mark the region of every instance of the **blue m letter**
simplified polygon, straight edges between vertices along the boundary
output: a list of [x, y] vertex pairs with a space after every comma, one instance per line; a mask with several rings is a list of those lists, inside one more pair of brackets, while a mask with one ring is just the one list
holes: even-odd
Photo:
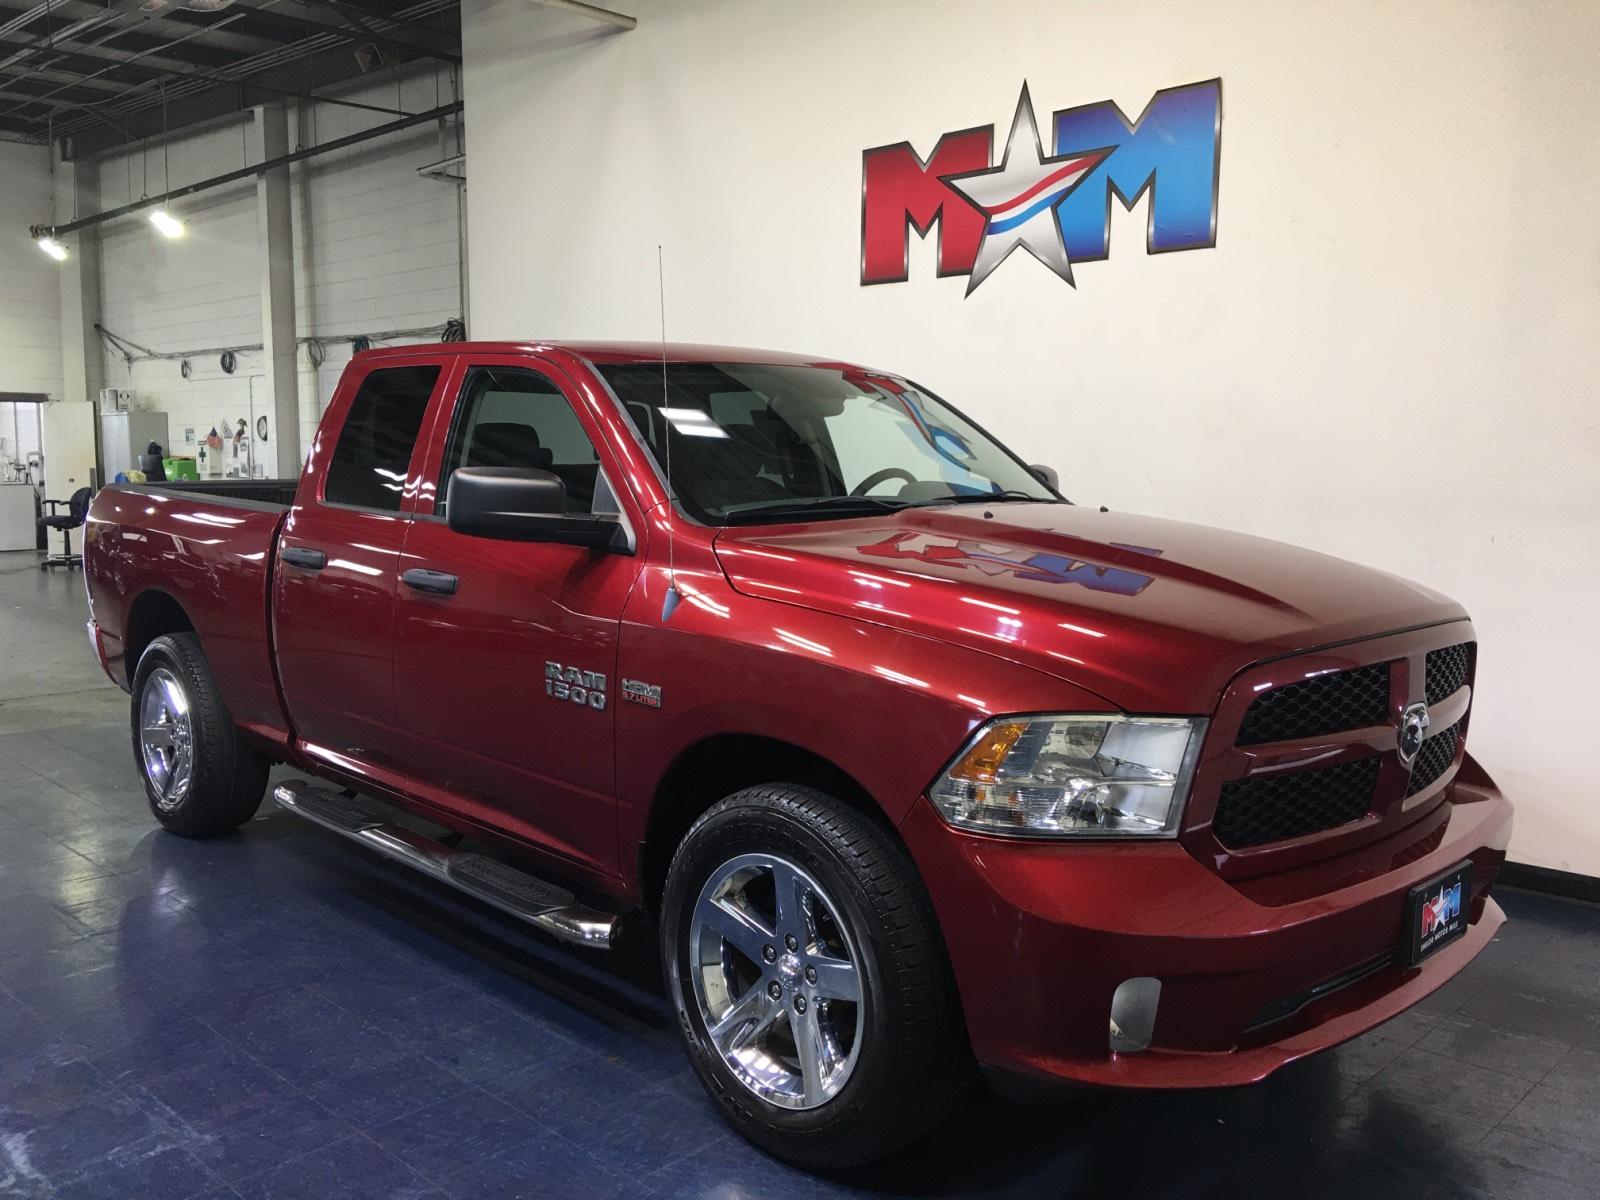
[[1220, 78], [1156, 92], [1137, 121], [1131, 123], [1114, 102], [1103, 102], [1060, 111], [1053, 118], [1056, 155], [1114, 146], [1113, 152], [1062, 201], [1056, 212], [1069, 256], [1074, 261], [1101, 260], [1108, 256], [1112, 193], [1130, 210], [1145, 190], [1149, 189], [1148, 253], [1210, 247], [1215, 244], [1217, 171], [1221, 113]]

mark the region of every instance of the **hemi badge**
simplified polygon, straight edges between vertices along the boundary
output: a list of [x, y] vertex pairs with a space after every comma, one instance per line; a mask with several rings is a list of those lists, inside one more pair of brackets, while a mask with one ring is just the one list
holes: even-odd
[[621, 684], [621, 695], [623, 700], [659, 709], [662, 705], [662, 686], [652, 685], [635, 679], [622, 679]]

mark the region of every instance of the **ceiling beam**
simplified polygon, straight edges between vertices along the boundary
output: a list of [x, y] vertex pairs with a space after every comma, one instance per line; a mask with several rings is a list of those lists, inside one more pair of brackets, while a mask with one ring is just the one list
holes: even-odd
[[[113, 0], [99, 17], [85, 19], [58, 31], [53, 30], [29, 43], [0, 62], [0, 71], [40, 52], [53, 52], [61, 42], [76, 38], [83, 32], [89, 32], [122, 14], [133, 10], [143, 0]], [[239, 16], [227, 16], [208, 25], [189, 27], [184, 35], [160, 44], [160, 48], [165, 49], [199, 38], [211, 31], [239, 20]], [[91, 50], [103, 47], [112, 40], [151, 22], [154, 18], [144, 15], [132, 25], [110, 29], [100, 40], [84, 44], [79, 50]], [[0, 112], [0, 118], [13, 117], [21, 106], [15, 105]], [[132, 51], [129, 59], [150, 56], [154, 50]], [[98, 76], [116, 68], [108, 64], [88, 77]], [[43, 93], [44, 97], [53, 96], [63, 88]]]
[[405, 31], [393, 29], [376, 30], [367, 24], [356, 25], [347, 20], [322, 18], [293, 8], [274, 10], [254, 8], [245, 10], [256, 19], [283, 27], [334, 35], [353, 41], [369, 41], [403, 54], [421, 55], [458, 65], [462, 62], [460, 54], [454, 50], [441, 48], [437, 43], [443, 39], [433, 37], [426, 41], [416, 41], [400, 36]]
[[[20, 101], [27, 104], [39, 104], [58, 112], [71, 109], [75, 111], [84, 107], [84, 102], [41, 97], [25, 92], [12, 90], [18, 81], [3, 81], [0, 85], [0, 99]], [[12, 118], [30, 126], [37, 123], [38, 118]]]
[[355, 3], [350, 0], [308, 0], [331, 10], [348, 12], [370, 19], [379, 19], [417, 31], [433, 34], [453, 42], [459, 42], [460, 36], [459, 25], [454, 29], [432, 24], [414, 17], [410, 17], [383, 10], [391, 6], [385, 5], [381, 8], [374, 8], [369, 4]]
[[[235, 74], [220, 73], [197, 67], [170, 67], [157, 64], [145, 58], [122, 57], [122, 52], [87, 53], [75, 49], [54, 51], [49, 66], [69, 62], [85, 63], [91, 68], [115, 69], [138, 75], [142, 80], [175, 79], [210, 82], [219, 86], [239, 88], [279, 97], [307, 99], [330, 104], [397, 116], [407, 115], [404, 110], [322, 96], [303, 88], [289, 88], [256, 81], [250, 72]], [[86, 74], [80, 71], [75, 79], [63, 84], [63, 88], [86, 87], [121, 95], [127, 91], [128, 84], [96, 78], [96, 74]], [[39, 103], [50, 103], [52, 107], [93, 109], [104, 98], [56, 103], [50, 100], [56, 91], [37, 97]], [[0, 40], [0, 50], [8, 49], [8, 43]], [[19, 79], [3, 82], [20, 83]]]
[[52, 49], [58, 40], [76, 38], [106, 25], [119, 17], [121, 8], [138, 4], [139, 0], [120, 0], [119, 4], [109, 6], [99, 14], [69, 24], [58, 30], [54, 28], [45, 34], [31, 39], [0, 59], [0, 71], [25, 62], [35, 54]]
[[45, 3], [38, 3], [20, 13], [12, 14], [0, 22], [0, 36], [7, 36], [24, 28], [35, 21], [49, 15], [51, 11], [51, 6]]
[[[92, 69], [106, 65], [108, 60], [81, 54], [56, 52], [49, 62], [20, 73], [5, 75], [0, 73], [0, 85], [14, 85], [37, 81], [43, 84], [53, 84], [63, 81], [40, 78], [47, 75], [69, 74], [74, 76], [69, 85], [101, 91], [120, 92], [124, 85], [115, 80], [104, 80], [87, 76], [82, 70], [74, 69], [74, 64], [87, 65]], [[22, 45], [0, 37], [0, 54]]]
[[[31, 67], [23, 74], [0, 78], [0, 82], [17, 82], [51, 72], [72, 74], [78, 77], [74, 84], [119, 92], [125, 90], [126, 82], [100, 78], [108, 71], [122, 69], [147, 75], [151, 73], [179, 74], [177, 67], [165, 68], [147, 59], [136, 58], [128, 52], [95, 47], [58, 46], [51, 51], [48, 61]], [[0, 53], [22, 48], [23, 44], [0, 38]]]
[[[65, 156], [70, 160], [92, 157], [144, 139], [171, 135], [184, 128], [240, 117], [262, 101], [261, 92], [302, 92], [308, 76], [307, 60], [302, 59], [277, 66], [236, 84], [221, 85], [167, 100], [165, 124], [160, 105], [112, 114], [128, 128], [128, 136], [116, 137], [108, 130], [91, 125], [68, 113], [56, 121], [57, 135], [69, 135]], [[325, 50], [311, 58], [309, 74], [316, 81], [314, 87], [302, 94], [314, 103], [355, 104], [325, 95], [327, 90], [356, 84], [364, 75], [350, 45]]]
[[[11, 16], [0, 8], [0, 62], [11, 62], [11, 72], [0, 71], [0, 128], [41, 137], [49, 131], [66, 140], [68, 157], [100, 153], [118, 145], [245, 111], [267, 96], [281, 96], [394, 114], [400, 110], [321, 94], [372, 71], [371, 61], [358, 61], [356, 50], [370, 43], [386, 48], [385, 67], [396, 57], [459, 64], [459, 32], [428, 22], [459, 20], [459, 8], [441, 3], [405, 3], [403, 15], [377, 11], [386, 5], [348, 0], [242, 0], [216, 14], [194, 14], [171, 8], [155, 14], [139, 11], [144, 0], [52, 0]], [[52, 14], [61, 24], [36, 35], [41, 17]]]

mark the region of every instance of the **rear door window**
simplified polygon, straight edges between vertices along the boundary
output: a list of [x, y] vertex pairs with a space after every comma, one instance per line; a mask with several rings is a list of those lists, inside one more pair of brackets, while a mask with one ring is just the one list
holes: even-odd
[[399, 511], [412, 454], [441, 368], [437, 364], [376, 369], [366, 376], [353, 400], [333, 452], [325, 480], [323, 498], [326, 503], [386, 511]]

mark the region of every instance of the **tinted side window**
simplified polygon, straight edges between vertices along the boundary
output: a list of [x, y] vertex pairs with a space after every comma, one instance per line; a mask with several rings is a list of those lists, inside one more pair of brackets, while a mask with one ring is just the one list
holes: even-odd
[[367, 375], [351, 405], [330, 462], [324, 488], [325, 502], [399, 511], [410, 458], [440, 369], [437, 365], [378, 369]]
[[566, 398], [548, 378], [529, 369], [474, 368], [466, 377], [442, 467], [435, 512], [445, 514], [450, 476], [458, 467], [514, 467], [547, 470], [559, 475], [566, 487], [568, 514], [593, 512], [599, 467], [598, 455]]

